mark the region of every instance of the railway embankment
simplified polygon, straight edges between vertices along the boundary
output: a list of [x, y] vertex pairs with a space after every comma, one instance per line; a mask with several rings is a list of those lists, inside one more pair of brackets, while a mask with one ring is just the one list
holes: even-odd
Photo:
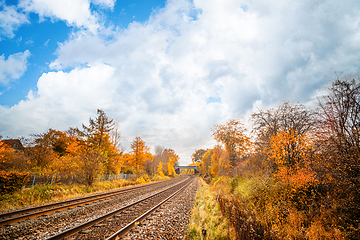
[[[182, 239], [185, 235], [197, 187], [197, 179], [193, 177], [181, 177], [173, 179], [135, 187], [131, 187], [89, 197], [85, 199], [78, 198], [69, 205], [63, 201], [60, 207], [50, 204], [46, 204], [44, 209], [32, 209], [35, 216], [27, 218], [26, 213], [14, 212], [10, 212], [9, 216], [0, 216], [2, 223], [0, 230], [0, 235], [2, 239], [62, 239], [66, 238], [73, 239], [116, 239], [116, 237], [126, 237], [129, 239], [141, 239], [145, 236], [163, 237], [169, 239]], [[7, 219], [14, 219], [19, 215], [24, 217], [17, 221], [11, 221], [6, 224]], [[59, 208], [53, 211], [52, 207]], [[40, 212], [48, 211], [44, 213]]]

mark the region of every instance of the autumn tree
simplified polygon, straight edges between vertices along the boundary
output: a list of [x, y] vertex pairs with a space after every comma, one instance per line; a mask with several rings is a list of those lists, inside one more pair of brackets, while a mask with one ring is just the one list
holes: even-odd
[[179, 156], [177, 155], [173, 149], [165, 148], [163, 152], [163, 156], [165, 157], [165, 161], [164, 164], [166, 163], [168, 165], [173, 167], [171, 168], [166, 168], [165, 172], [164, 172], [167, 176], [171, 176], [173, 175], [173, 171], [172, 171], [174, 166], [177, 165], [178, 165]]
[[104, 160], [104, 156], [102, 154], [95, 150], [89, 150], [91, 151], [86, 151], [79, 154], [79, 161], [77, 161], [78, 167], [78, 171], [79, 175], [83, 177], [87, 185], [91, 185], [94, 183], [98, 176], [100, 171], [101, 171], [101, 165]]
[[218, 176], [220, 171], [221, 158], [224, 154], [224, 151], [221, 145], [216, 145], [213, 149], [211, 157], [211, 175], [214, 176]]
[[285, 180], [286, 182], [290, 181], [293, 185], [297, 186], [301, 186], [313, 181], [315, 176], [315, 172], [311, 168], [311, 164], [313, 156], [314, 150], [312, 146], [311, 142], [306, 139], [306, 135], [299, 135], [293, 130], [286, 131], [280, 131], [275, 135], [271, 137], [270, 144], [270, 148], [267, 160], [271, 162], [271, 164], [269, 164], [274, 172], [275, 176], [279, 179]]
[[[32, 138], [29, 142], [29, 146], [26, 148], [26, 152], [29, 158], [33, 171], [37, 172], [41, 172], [48, 171], [50, 166], [52, 162], [59, 158], [60, 153], [63, 150], [59, 148], [61, 144], [57, 144], [56, 137], [54, 137], [56, 131], [50, 128], [47, 132], [39, 134], [31, 134]], [[58, 150], [59, 152], [54, 151]]]
[[191, 157], [193, 163], [194, 162], [201, 162], [203, 155], [207, 152], [208, 148], [207, 150], [203, 149], [199, 149], [194, 152], [196, 153], [193, 153]]
[[163, 169], [163, 165], [161, 161], [160, 161], [158, 165], [156, 174], [159, 176], [165, 176], [162, 169]]
[[349, 175], [348, 177], [359, 176], [359, 170], [360, 145], [360, 80], [350, 80], [346, 81], [337, 79], [333, 84], [328, 95], [323, 97], [320, 102], [322, 122], [323, 129], [321, 127], [322, 138], [325, 142], [328, 151], [334, 153], [344, 169]]
[[317, 149], [320, 154], [321, 158], [318, 165], [318, 170], [322, 177], [321, 181], [328, 186], [328, 191], [327, 195], [332, 198], [333, 202], [337, 203], [337, 211], [342, 225], [349, 233], [349, 239], [354, 239], [360, 235], [360, 225], [358, 219], [360, 212], [360, 196], [359, 192], [360, 186], [360, 79], [339, 79], [335, 80], [329, 90], [328, 94], [321, 98], [319, 103], [321, 108], [320, 114], [322, 126], [318, 132], [319, 139]]
[[129, 174], [133, 174], [135, 171], [134, 165], [133, 164], [134, 158], [133, 154], [129, 153], [124, 153], [121, 158], [121, 172], [124, 173]]
[[151, 159], [152, 158], [152, 154], [148, 151], [150, 151], [149, 147], [146, 146], [146, 142], [140, 137], [137, 136], [133, 141], [131, 144], [132, 153], [133, 157], [133, 165], [136, 170], [139, 170], [143, 168], [143, 165], [147, 159]]
[[[179, 156], [177, 155], [173, 149], [169, 149], [162, 146], [156, 146], [155, 148], [155, 152], [154, 159], [152, 165], [155, 173], [155, 170], [159, 163], [161, 161], [164, 167], [163, 172], [165, 173], [163, 174], [169, 175], [167, 165], [171, 158], [172, 164], [173, 166], [178, 165]], [[170, 174], [171, 176], [171, 171]]]
[[249, 149], [250, 145], [250, 139], [245, 133], [246, 130], [243, 125], [239, 119], [230, 119], [226, 124], [222, 125], [215, 125], [213, 130], [213, 136], [215, 140], [224, 145], [227, 152], [229, 156], [230, 166], [235, 167], [237, 163], [237, 157], [241, 154], [245, 153]]
[[151, 169], [152, 167], [152, 174], [156, 174], [158, 166], [160, 162], [166, 162], [166, 156], [162, 153], [164, 153], [165, 147], [163, 146], [155, 146], [155, 149], [154, 158], [150, 167]]
[[[28, 169], [28, 159], [24, 153], [24, 152], [23, 148], [19, 149], [13, 148], [14, 147], [10, 145], [12, 144], [7, 144], [7, 141], [11, 143], [15, 141], [19, 142], [18, 138], [17, 140], [10, 139], [12, 140], [6, 140], [0, 141], [0, 165], [0, 169], [8, 171], [8, 170], [23, 171]], [[2, 138], [0, 134], [0, 140]]]
[[170, 176], [175, 176], [176, 172], [175, 174], [175, 167], [174, 169], [175, 163], [175, 161], [171, 158], [169, 158], [169, 161], [167, 163], [167, 175]]
[[109, 174], [116, 173], [116, 159], [119, 153], [118, 150], [111, 141], [110, 133], [114, 128], [114, 124], [113, 119], [109, 119], [105, 112], [98, 108], [97, 113], [98, 116], [94, 119], [90, 118], [89, 121], [89, 126], [85, 126], [83, 123], [83, 135], [86, 139], [85, 144], [92, 150], [96, 150], [103, 155], [103, 159], [101, 171], [105, 173], [105, 174]]
[[200, 162], [200, 168], [199, 166], [200, 172], [200, 174], [205, 175], [203, 176], [210, 175], [211, 171], [211, 160], [213, 153], [213, 149], [208, 149], [203, 155]]
[[256, 144], [258, 148], [265, 148], [269, 146], [270, 141], [271, 137], [276, 135], [280, 131], [287, 131], [291, 130], [296, 132], [299, 136], [307, 134], [315, 129], [317, 125], [317, 115], [315, 111], [308, 109], [302, 104], [297, 104], [293, 105], [288, 102], [285, 102], [276, 109], [271, 109], [264, 111], [259, 109], [259, 112], [251, 114], [251, 118], [253, 123], [253, 130], [252, 132], [256, 134]]
[[97, 112], [98, 116], [94, 119], [90, 118], [89, 121], [89, 126], [82, 125], [84, 130], [85, 131], [83, 131], [88, 140], [88, 143], [92, 144], [94, 146], [101, 148], [104, 143], [109, 139], [109, 134], [111, 130], [113, 130], [114, 126], [113, 119], [109, 119], [104, 111], [98, 108]]

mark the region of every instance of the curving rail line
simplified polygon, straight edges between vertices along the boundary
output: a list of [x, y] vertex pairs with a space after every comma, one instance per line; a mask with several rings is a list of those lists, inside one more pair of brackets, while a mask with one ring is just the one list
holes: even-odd
[[138, 191], [158, 185], [162, 184], [165, 182], [171, 182], [175, 180], [173, 179], [169, 180], [146, 184], [138, 186], [130, 187], [105, 193], [102, 193], [90, 196], [73, 199], [62, 201], [24, 209], [9, 212], [0, 214], [0, 227], [4, 226], [8, 224], [19, 222], [30, 218], [34, 218], [42, 215], [51, 213], [62, 210], [76, 207], [81, 205], [88, 204], [92, 202], [100, 201], [106, 199], [133, 192]]
[[[117, 221], [122, 221], [121, 225], [123, 226], [120, 230], [116, 229], [112, 235], [105, 239], [109, 240], [116, 239], [125, 235], [131, 229], [165, 203], [178, 194], [188, 186], [193, 180], [193, 178], [188, 178], [183, 181], [174, 185], [135, 202], [110, 212], [106, 214], [84, 223], [65, 231], [51, 237], [46, 240], [54, 240], [63, 239], [72, 235], [86, 231], [85, 229], [89, 228], [93, 226], [102, 226], [99, 223], [110, 221], [110, 226], [111, 224], [113, 229], [115, 221], [112, 221], [111, 218], [120, 219]], [[111, 231], [110, 228], [105, 226], [106, 232]], [[102, 239], [105, 236], [101, 235]], [[94, 238], [93, 236], [88, 238]], [[91, 230], [88, 231], [90, 234]], [[142, 209], [146, 209], [145, 211]]]

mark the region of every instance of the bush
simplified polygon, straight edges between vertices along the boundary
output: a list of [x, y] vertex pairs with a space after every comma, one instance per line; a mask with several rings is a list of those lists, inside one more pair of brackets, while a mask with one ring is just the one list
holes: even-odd
[[144, 184], [150, 182], [150, 179], [148, 175], [146, 174], [147, 175], [143, 175], [138, 178], [137, 177], [136, 183], [139, 184]]
[[26, 173], [10, 172], [0, 171], [0, 193], [1, 195], [14, 192], [22, 188], [26, 184], [28, 180], [27, 177], [30, 174]]
[[170, 179], [170, 177], [166, 176], [155, 175], [152, 179], [154, 181], [160, 181]]

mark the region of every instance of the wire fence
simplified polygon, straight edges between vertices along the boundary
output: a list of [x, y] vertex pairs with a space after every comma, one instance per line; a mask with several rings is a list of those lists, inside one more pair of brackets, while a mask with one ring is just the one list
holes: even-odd
[[[49, 184], [51, 185], [56, 184], [66, 184], [68, 185], [82, 183], [84, 182], [84, 177], [80, 176], [72, 175], [41, 175], [43, 176], [37, 175], [29, 175], [28, 177], [29, 181], [27, 182], [25, 186], [28, 187], [33, 187], [38, 184]], [[128, 174], [120, 173], [118, 174], [100, 175], [96, 181], [98, 182], [111, 181], [123, 179], [128, 179], [136, 175], [134, 174]]]

